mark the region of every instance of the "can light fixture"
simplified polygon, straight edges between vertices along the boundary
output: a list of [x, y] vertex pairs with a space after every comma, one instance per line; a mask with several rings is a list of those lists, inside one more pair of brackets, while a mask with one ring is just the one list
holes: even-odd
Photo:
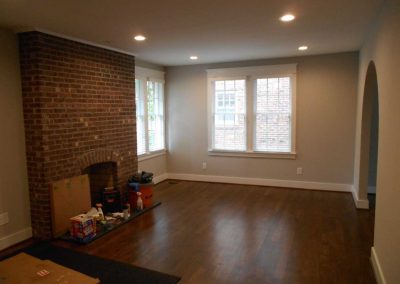
[[192, 55], [194, 56], [190, 56], [190, 59], [193, 60], [198, 60], [198, 56]]
[[302, 45], [304, 46], [299, 46], [298, 49], [300, 51], [304, 51], [308, 49], [308, 46]]
[[137, 41], [142, 41], [146, 40], [146, 37], [142, 35], [138, 35], [134, 36], [134, 39]]
[[283, 22], [290, 22], [294, 20], [295, 18], [296, 17], [292, 14], [286, 14], [282, 16], [281, 15], [280, 20]]

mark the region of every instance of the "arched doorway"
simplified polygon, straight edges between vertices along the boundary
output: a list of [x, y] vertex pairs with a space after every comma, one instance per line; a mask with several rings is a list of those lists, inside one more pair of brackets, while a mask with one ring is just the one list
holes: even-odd
[[[376, 187], [377, 167], [378, 155], [378, 143], [379, 121], [379, 113], [378, 90], [377, 74], [374, 62], [371, 61], [368, 67], [365, 81], [363, 102], [362, 111], [361, 138], [360, 164], [359, 187], [359, 197], [363, 199], [368, 199], [368, 193], [375, 194], [377, 190]], [[375, 208], [375, 200], [374, 196], [370, 196], [370, 207]]]

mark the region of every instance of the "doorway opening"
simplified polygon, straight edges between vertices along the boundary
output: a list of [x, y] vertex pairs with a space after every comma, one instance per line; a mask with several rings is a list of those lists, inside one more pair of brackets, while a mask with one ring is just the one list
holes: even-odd
[[369, 200], [369, 205], [371, 209], [375, 210], [375, 197], [378, 190], [377, 187], [377, 174], [379, 134], [379, 109], [378, 86], [376, 69], [374, 62], [371, 61], [368, 67], [365, 81], [362, 111], [361, 140], [360, 172], [359, 189], [359, 196]]

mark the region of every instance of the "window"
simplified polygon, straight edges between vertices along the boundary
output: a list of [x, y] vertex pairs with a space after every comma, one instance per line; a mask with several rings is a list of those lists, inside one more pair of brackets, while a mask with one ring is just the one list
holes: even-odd
[[135, 98], [136, 102], [136, 115], [137, 137], [137, 154], [140, 156], [146, 156], [156, 153], [165, 151], [165, 127], [164, 104], [164, 86], [163, 73], [161, 72], [138, 67], [136, 67], [136, 72], [135, 87], [136, 94]]
[[135, 79], [135, 91], [136, 113], [136, 118], [137, 140], [137, 155], [141, 155], [146, 153], [146, 137], [145, 132], [146, 134], [145, 105], [145, 93], [143, 89], [144, 88], [143, 84], [144, 84], [143, 80]]
[[246, 106], [245, 95], [245, 80], [226, 80], [224, 81], [215, 81], [214, 87], [215, 101], [215, 111], [213, 115], [214, 127], [213, 126], [214, 147], [215, 149], [236, 150], [245, 150], [246, 143], [245, 110]]
[[262, 157], [270, 155], [293, 158], [295, 153], [295, 95], [296, 64], [288, 65], [262, 66], [253, 67], [220, 69], [208, 69], [209, 99], [209, 154], [217, 154]]
[[275, 78], [264, 78], [256, 80], [255, 103], [255, 137], [254, 150], [256, 151], [273, 152], [291, 152], [291, 113], [292, 111], [290, 77], [279, 77]]
[[165, 139], [164, 132], [164, 107], [163, 86], [163, 82], [147, 81], [147, 108], [148, 136], [148, 148], [150, 152], [152, 152], [164, 149], [164, 143]]

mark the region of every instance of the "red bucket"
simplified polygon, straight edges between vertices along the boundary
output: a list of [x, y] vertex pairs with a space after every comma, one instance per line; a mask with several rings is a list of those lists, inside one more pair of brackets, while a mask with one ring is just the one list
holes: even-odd
[[153, 189], [154, 185], [153, 183], [150, 183], [146, 184], [140, 184], [140, 192], [142, 193], [141, 197], [143, 201], [143, 204], [144, 208], [148, 208], [152, 206], [153, 204]]

